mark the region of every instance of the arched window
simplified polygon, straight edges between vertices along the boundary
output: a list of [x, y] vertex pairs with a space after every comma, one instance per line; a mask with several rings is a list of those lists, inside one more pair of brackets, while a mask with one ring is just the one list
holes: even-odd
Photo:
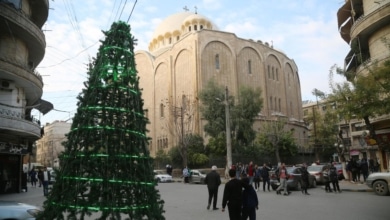
[[278, 105], [279, 103], [279, 112], [281, 112], [281, 100], [280, 97], [278, 101], [279, 101]]
[[272, 79], [275, 80], [274, 67], [272, 67]]
[[274, 109], [276, 112], [278, 108], [277, 107], [277, 98], [275, 96], [274, 101], [274, 106], [275, 104]]
[[270, 79], [271, 78], [270, 75], [271, 77], [270, 72], [270, 65], [267, 66], [268, 72], [267, 70], [268, 74], [268, 78]]
[[269, 107], [270, 105], [270, 110], [273, 110], [273, 106], [272, 101], [273, 101], [272, 96], [270, 98], [270, 102]]
[[215, 66], [218, 71], [220, 69], [220, 65], [219, 54], [216, 54], [215, 57]]
[[248, 60], [248, 74], [252, 74], [251, 65], [251, 60]]
[[194, 25], [194, 30], [197, 31], [197, 25]]
[[191, 26], [188, 27], [189, 33], [191, 30]]
[[203, 29], [203, 25], [200, 25], [200, 29], [202, 30]]
[[279, 79], [278, 68], [276, 68], [276, 80], [279, 81]]
[[164, 117], [164, 106], [161, 102], [160, 107], [160, 117]]

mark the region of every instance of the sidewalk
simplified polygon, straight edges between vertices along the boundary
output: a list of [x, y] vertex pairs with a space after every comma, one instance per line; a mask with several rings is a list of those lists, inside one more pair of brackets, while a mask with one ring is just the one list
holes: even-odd
[[339, 181], [339, 185], [341, 190], [343, 191], [358, 192], [373, 192], [373, 189], [369, 187], [364, 183], [351, 183], [350, 181], [346, 180], [341, 180], [343, 181]]

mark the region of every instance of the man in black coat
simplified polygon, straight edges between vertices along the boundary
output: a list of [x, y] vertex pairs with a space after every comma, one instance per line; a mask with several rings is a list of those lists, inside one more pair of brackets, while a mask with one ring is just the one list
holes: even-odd
[[209, 195], [207, 209], [210, 209], [211, 202], [213, 199], [213, 210], [217, 210], [219, 209], [215, 206], [217, 205], [218, 191], [219, 186], [221, 183], [220, 175], [216, 172], [217, 168], [214, 164], [214, 166], [212, 166], [212, 171], [206, 175], [205, 182], [205, 184], [207, 184]]
[[231, 179], [230, 181], [225, 184], [225, 186], [222, 204], [222, 212], [226, 211], [225, 210], [226, 205], [228, 206], [229, 216], [230, 220], [241, 220], [241, 210], [243, 197], [242, 193], [242, 189], [244, 188], [248, 188], [250, 186], [242, 181], [236, 178], [235, 172], [236, 171], [231, 169], [230, 171], [229, 169], [229, 175]]

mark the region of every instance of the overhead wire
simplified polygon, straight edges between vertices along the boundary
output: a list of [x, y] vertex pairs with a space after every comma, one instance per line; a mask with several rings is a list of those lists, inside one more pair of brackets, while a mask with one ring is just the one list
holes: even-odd
[[134, 2], [133, 7], [129, 16], [127, 20], [127, 24], [128, 23], [132, 15], [132, 14], [137, 2], [137, 0], [135, 0], [135, 4]]
[[[70, 23], [75, 32], [77, 32], [79, 36], [81, 41], [84, 41], [82, 35], [80, 31], [78, 22], [76, 14], [73, 7], [69, 2], [65, 0], [65, 2], [64, 7], [65, 5], [67, 15]], [[62, 59], [56, 62], [56, 64], [39, 67], [42, 68], [49, 68], [58, 66], [64, 63], [65, 62], [70, 61], [76, 58], [81, 54], [101, 41], [98, 41], [91, 45], [87, 48], [82, 44], [83, 50], [79, 52], [74, 56], [70, 58]], [[116, 13], [115, 18], [120, 18], [122, 15], [125, 9], [127, 4], [127, 0], [122, 5], [123, 1], [121, 0], [118, 6], [117, 4], [116, 6], [117, 2], [116, 0], [115, 2], [110, 15], [110, 19], [111, 17], [112, 19], [115, 8], [117, 8], [118, 9]], [[59, 97], [59, 102], [56, 106], [57, 110], [69, 107], [70, 106], [66, 104], [75, 102], [73, 101], [77, 102], [76, 96], [72, 95], [67, 95], [68, 99], [70, 99], [74, 98], [74, 100], [69, 100], [67, 101], [62, 98], [66, 97], [64, 96]], [[137, 1], [135, 1], [130, 14], [128, 18], [127, 22], [129, 21], [136, 5]], [[75, 109], [71, 111], [65, 111], [65, 110], [62, 112], [70, 112], [74, 111], [74, 113], [77, 109], [77, 108], [76, 104], [74, 107]], [[68, 65], [66, 68], [73, 66], [74, 65]], [[52, 51], [52, 53], [57, 54], [56, 52]], [[83, 77], [87, 77], [84, 75], [83, 73]], [[59, 112], [61, 111], [57, 111], [55, 112]], [[76, 68], [79, 69], [79, 67]]]
[[126, 7], [127, 1], [128, 0], [126, 0], [122, 8], [122, 10], [119, 16], [119, 21], [121, 17], [125, 7]]

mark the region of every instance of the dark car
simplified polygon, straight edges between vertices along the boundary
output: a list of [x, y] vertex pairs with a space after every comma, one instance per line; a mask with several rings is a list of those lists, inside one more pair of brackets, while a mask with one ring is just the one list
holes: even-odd
[[[301, 178], [302, 168], [300, 167], [287, 167], [287, 171], [289, 175], [289, 177], [287, 181], [287, 189], [290, 190], [301, 190], [302, 183]], [[280, 186], [280, 183], [275, 174], [275, 172], [272, 172], [271, 175], [271, 181], [270, 179], [272, 189], [275, 190]], [[309, 174], [309, 187], [314, 188], [315, 188], [317, 184], [316, 179], [313, 175]]]

